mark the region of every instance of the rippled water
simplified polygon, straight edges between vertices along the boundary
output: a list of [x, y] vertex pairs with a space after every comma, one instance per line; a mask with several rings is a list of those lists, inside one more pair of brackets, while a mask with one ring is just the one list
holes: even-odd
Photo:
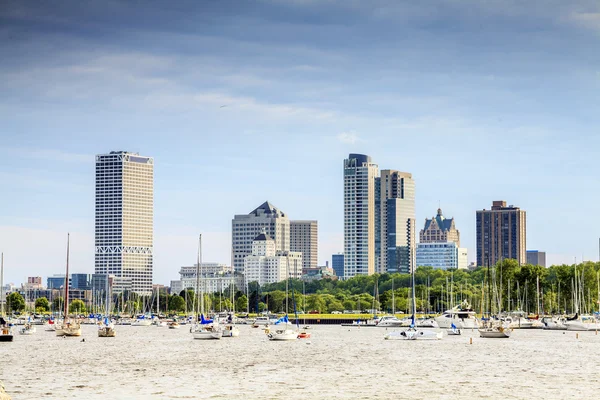
[[600, 357], [600, 336], [592, 332], [570, 332], [531, 330], [515, 331], [510, 339], [480, 339], [476, 332], [445, 338], [441, 341], [383, 341], [384, 328], [353, 328], [337, 326], [314, 326], [311, 339], [291, 342], [270, 342], [261, 330], [241, 325], [241, 337], [212, 341], [193, 340], [187, 329], [172, 330], [162, 327], [117, 326], [117, 338], [97, 338], [95, 326], [83, 326], [82, 338], [60, 338], [40, 327], [34, 336], [16, 336], [13, 343], [0, 343], [0, 377], [13, 400], [42, 398], [117, 399], [178, 399], [191, 398], [234, 399], [238, 398], [257, 399], [285, 398], [292, 399], [448, 398], [585, 398], [596, 397], [600, 389], [597, 376]]

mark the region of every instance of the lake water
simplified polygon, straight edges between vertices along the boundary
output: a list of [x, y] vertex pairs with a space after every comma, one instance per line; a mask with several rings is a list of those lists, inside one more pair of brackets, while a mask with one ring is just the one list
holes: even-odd
[[592, 332], [573, 332], [530, 330], [516, 330], [510, 339], [481, 339], [476, 332], [463, 332], [462, 336], [445, 337], [440, 341], [387, 341], [383, 339], [385, 328], [359, 328], [335, 326], [313, 326], [311, 339], [291, 342], [270, 342], [261, 330], [242, 325], [240, 337], [211, 341], [193, 340], [185, 325], [178, 330], [156, 327], [117, 326], [117, 338], [98, 338], [94, 326], [84, 325], [82, 338], [61, 338], [39, 326], [34, 336], [16, 336], [13, 343], [0, 343], [0, 379], [13, 400], [46, 398], [55, 399], [191, 399], [200, 398], [223, 399], [313, 399], [464, 398], [524, 399], [539, 398], [594, 398], [599, 394], [598, 365], [600, 358], [600, 336]]

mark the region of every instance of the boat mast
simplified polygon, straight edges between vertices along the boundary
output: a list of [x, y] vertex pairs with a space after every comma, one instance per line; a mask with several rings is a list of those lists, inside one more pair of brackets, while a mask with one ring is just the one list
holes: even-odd
[[66, 320], [68, 313], [69, 291], [69, 249], [70, 237], [70, 233], [68, 233], [67, 249], [66, 266], [66, 272], [64, 284], [65, 289], [64, 300], [64, 319]]
[[196, 304], [194, 308], [195, 320], [196, 323], [197, 321], [197, 315], [199, 312], [199, 301], [200, 283], [199, 285], [200, 277], [200, 263], [201, 233], [199, 236], [199, 242], [197, 255], [196, 276], [196, 285], [195, 290]]
[[394, 286], [394, 279], [392, 276], [392, 314], [395, 315], [395, 303]]
[[4, 316], [4, 297], [3, 276], [3, 253], [1, 253], [0, 258], [0, 316]]
[[415, 286], [415, 268], [413, 265], [412, 272], [412, 306], [413, 310], [412, 319], [412, 327], [416, 327], [415, 318], [416, 320], [416, 307]]

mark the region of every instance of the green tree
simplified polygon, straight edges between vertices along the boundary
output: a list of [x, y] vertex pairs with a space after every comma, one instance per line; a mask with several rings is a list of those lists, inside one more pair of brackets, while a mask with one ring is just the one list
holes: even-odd
[[56, 312], [62, 311], [64, 308], [64, 299], [61, 297], [57, 297], [53, 299], [52, 304], [52, 309]]
[[75, 313], [79, 314], [80, 313], [85, 313], [86, 311], [85, 303], [81, 300], [77, 299], [74, 299], [69, 306], [69, 313]]
[[242, 295], [236, 300], [235, 305], [235, 309], [238, 311], [246, 311], [247, 309], [247, 304], [248, 300], [246, 295]]
[[170, 297], [169, 302], [169, 310], [177, 312], [181, 312], [185, 311], [185, 306], [186, 306], [184, 298], [178, 295], [174, 295]]
[[45, 297], [41, 297], [35, 300], [35, 307], [36, 311], [41, 310], [42, 312], [46, 312], [49, 311], [50, 307], [50, 305], [48, 299]]
[[25, 309], [25, 302], [23, 297], [17, 292], [12, 292], [6, 297], [6, 301], [8, 310], [15, 312], [21, 311]]

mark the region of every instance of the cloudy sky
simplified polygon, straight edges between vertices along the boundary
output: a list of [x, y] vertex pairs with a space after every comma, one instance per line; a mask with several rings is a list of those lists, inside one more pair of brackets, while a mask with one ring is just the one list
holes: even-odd
[[155, 280], [162, 284], [178, 278], [178, 267], [195, 261], [197, 233], [203, 232], [205, 261], [230, 262], [230, 227], [233, 214], [247, 213], [267, 199], [295, 219], [318, 219], [321, 264], [343, 248], [342, 160], [351, 152], [368, 153], [380, 167], [412, 172], [417, 184], [417, 218], [420, 224], [441, 206], [447, 217], [454, 216], [472, 261], [475, 257], [475, 211], [501, 199], [527, 210], [527, 248], [548, 251], [550, 263], [597, 258], [600, 230], [594, 219], [600, 194], [597, 184], [600, 113], [600, 4], [596, 1], [369, 1], [222, 1], [36, 2], [4, 0], [0, 5], [0, 248], [5, 254], [5, 281], [19, 283], [31, 275], [47, 276], [64, 271], [67, 230], [72, 234], [72, 272], [93, 272], [94, 155], [117, 149], [155, 157]]

